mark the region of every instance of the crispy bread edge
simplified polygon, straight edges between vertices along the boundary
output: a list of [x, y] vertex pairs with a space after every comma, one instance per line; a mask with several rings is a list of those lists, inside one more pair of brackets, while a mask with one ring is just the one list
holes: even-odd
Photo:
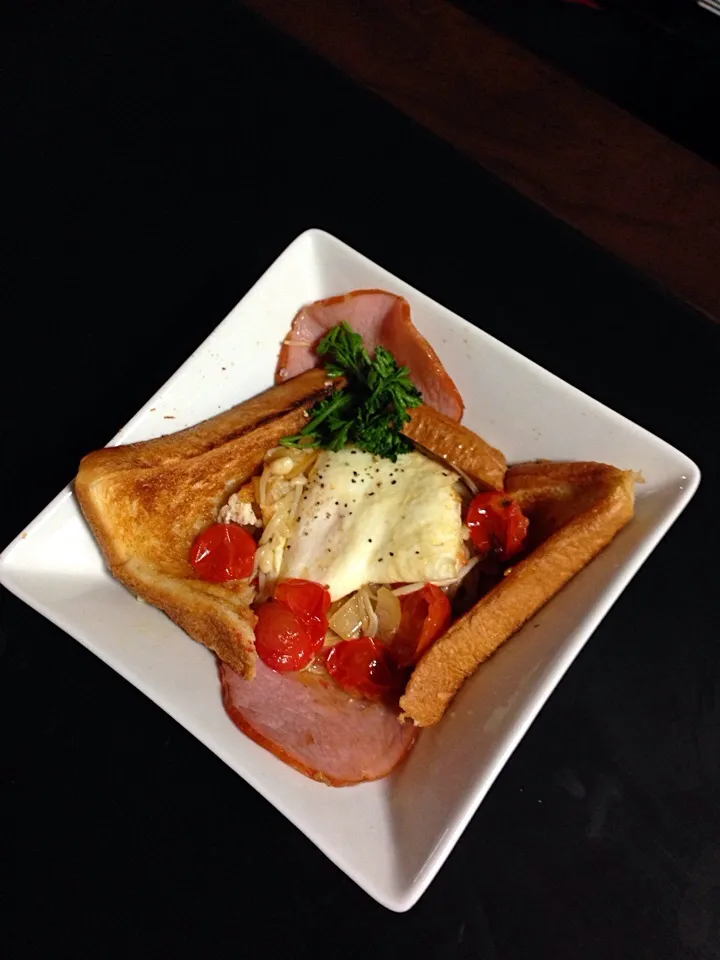
[[460, 470], [484, 489], [502, 490], [507, 467], [504, 455], [471, 430], [429, 406], [423, 405], [410, 411], [411, 419], [403, 428], [402, 432], [417, 444], [448, 463], [452, 467]]
[[256, 618], [251, 609], [239, 601], [232, 603], [232, 594], [228, 593], [227, 599], [215, 592], [204, 592], [202, 582], [161, 576], [153, 569], [148, 570], [143, 564], [130, 560], [119, 568], [110, 570], [114, 576], [132, 592], [164, 613], [193, 639], [207, 647], [242, 676], [249, 680], [253, 679], [255, 672], [254, 626]]
[[[403, 718], [410, 718], [419, 726], [431, 726], [439, 721], [463, 682], [580, 570], [595, 557], [632, 518], [634, 507], [634, 473], [603, 464], [583, 463], [561, 464], [519, 464], [508, 471], [507, 490], [522, 500], [523, 491], [541, 485], [552, 491], [554, 485], [574, 484], [583, 492], [583, 508], [512, 568], [509, 574], [484, 596], [439, 639], [419, 661], [400, 700]], [[587, 506], [587, 485], [592, 485], [596, 495]]]
[[86, 486], [94, 479], [115, 471], [162, 466], [200, 455], [228, 442], [239, 438], [268, 422], [298, 409], [305, 409], [328, 392], [344, 382], [341, 378], [331, 379], [321, 369], [313, 369], [302, 374], [290, 381], [273, 387], [231, 408], [186, 429], [148, 440], [124, 445], [105, 447], [87, 454], [81, 461], [76, 483]]
[[254, 675], [255, 656], [253, 628], [256, 616], [229, 591], [226, 598], [203, 588], [202, 582], [169, 577], [134, 558], [127, 559], [119, 554], [113, 541], [113, 527], [102, 508], [101, 498], [94, 495], [94, 490], [101, 491], [104, 481], [121, 471], [142, 469], [153, 470], [202, 455], [227, 442], [246, 436], [271, 421], [284, 418], [290, 431], [301, 426], [306, 408], [338, 384], [321, 371], [313, 370], [186, 430], [139, 443], [101, 449], [83, 457], [74, 487], [78, 502], [113, 576], [138, 597], [163, 611], [192, 638], [208, 647], [248, 680]]

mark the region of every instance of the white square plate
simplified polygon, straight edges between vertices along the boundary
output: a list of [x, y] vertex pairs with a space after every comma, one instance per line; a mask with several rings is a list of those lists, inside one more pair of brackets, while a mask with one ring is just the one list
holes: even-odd
[[431, 300], [326, 233], [310, 229], [295, 240], [200, 347], [113, 440], [114, 444], [140, 440], [191, 425], [270, 386], [280, 341], [301, 304], [356, 288], [386, 288], [408, 298], [415, 323], [436, 349], [467, 402], [464, 422], [504, 452], [510, 462], [534, 458], [596, 460], [641, 471], [647, 483], [638, 488], [637, 517], [610, 546], [468, 681], [441, 724], [422, 733], [406, 764], [384, 781], [334, 790], [299, 775], [241, 734], [223, 711], [214, 657], [153, 607], [141, 604], [109, 575], [69, 488], [65, 489], [0, 556], [0, 582], [90, 649], [181, 723], [253, 786], [371, 896], [394, 911], [407, 910], [418, 900], [448, 855], [499, 772], [562, 675], [625, 586], [690, 499], [699, 483], [699, 468], [680, 452], [562, 381]]

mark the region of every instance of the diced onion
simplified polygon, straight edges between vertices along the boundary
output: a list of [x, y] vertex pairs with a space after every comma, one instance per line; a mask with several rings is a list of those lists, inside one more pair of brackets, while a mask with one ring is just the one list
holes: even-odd
[[[318, 450], [314, 449], [304, 452], [299, 450], [294, 452], [295, 465], [287, 475], [288, 479], [293, 478], [301, 474], [307, 474], [314, 463], [318, 456]], [[306, 482], [305, 477], [303, 477], [303, 482]]]
[[290, 473], [295, 465], [293, 458], [289, 456], [285, 455], [272, 460], [267, 466], [266, 469], [269, 475], [274, 476], [284, 476]]
[[380, 586], [377, 593], [376, 612], [378, 623], [377, 635], [381, 639], [387, 641], [391, 640], [399, 628], [401, 617], [401, 606], [398, 598], [388, 587]]
[[395, 597], [401, 597], [417, 591], [423, 588], [425, 584], [425, 581], [421, 582], [417, 582], [403, 585], [391, 591]]
[[363, 619], [363, 636], [373, 638], [377, 635], [378, 629], [378, 618], [375, 612], [371, 599], [369, 587], [365, 584], [359, 592], [365, 611], [365, 615]]
[[363, 620], [366, 615], [366, 609], [359, 592], [352, 595], [349, 600], [342, 605], [332, 617], [329, 622], [330, 629], [346, 640], [355, 638], [360, 635], [363, 625]]
[[269, 543], [259, 547], [256, 554], [258, 570], [267, 576], [273, 573], [275, 557], [274, 552], [273, 545]]
[[258, 495], [257, 499], [263, 513], [267, 510], [267, 490], [269, 475], [264, 469], [260, 478]]
[[344, 639], [353, 639], [362, 636], [371, 638], [377, 636], [379, 623], [373, 604], [370, 590], [368, 585], [364, 585], [361, 589], [351, 596], [332, 616], [329, 621], [330, 629]]
[[278, 458], [292, 455], [292, 451], [281, 445], [277, 445], [266, 452], [264, 459], [266, 464], [267, 464]]

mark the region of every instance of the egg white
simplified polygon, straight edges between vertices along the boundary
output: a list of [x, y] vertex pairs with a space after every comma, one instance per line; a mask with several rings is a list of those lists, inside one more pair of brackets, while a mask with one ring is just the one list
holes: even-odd
[[340, 599], [368, 583], [407, 583], [454, 579], [466, 559], [461, 518], [462, 501], [458, 488], [459, 478], [453, 471], [416, 451], [400, 455], [395, 463], [350, 447], [338, 452], [321, 451], [303, 494], [293, 525], [294, 530], [284, 549], [279, 578], [300, 577], [328, 585], [332, 600]]

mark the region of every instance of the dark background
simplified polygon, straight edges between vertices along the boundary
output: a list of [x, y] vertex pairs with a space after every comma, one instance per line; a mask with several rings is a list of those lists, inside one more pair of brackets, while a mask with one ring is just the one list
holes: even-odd
[[310, 225], [325, 228], [530, 357], [678, 446], [701, 465], [705, 479], [698, 495], [590, 642], [508, 764], [428, 893], [408, 915], [396, 916], [372, 902], [235, 774], [148, 700], [71, 639], [7, 593], [0, 606], [0, 707], [5, 855], [1, 857], [3, 939], [10, 957], [336, 956], [623, 960], [720, 957], [720, 664], [717, 609], [718, 327], [662, 293], [497, 183], [452, 150], [231, 4], [178, 3], [38, 3], [16, 8], [2, 37], [5, 157], [4, 265], [0, 545], [10, 541], [73, 475], [80, 455], [104, 443], [205, 337], [291, 239]]
[[607, 98], [677, 142], [715, 164], [720, 163], [720, 128], [717, 122], [720, 81], [720, 17], [698, 7], [694, 0], [595, 0], [597, 8], [586, 6], [579, 0], [454, 0], [455, 4], [553, 64], [589, 88]]

